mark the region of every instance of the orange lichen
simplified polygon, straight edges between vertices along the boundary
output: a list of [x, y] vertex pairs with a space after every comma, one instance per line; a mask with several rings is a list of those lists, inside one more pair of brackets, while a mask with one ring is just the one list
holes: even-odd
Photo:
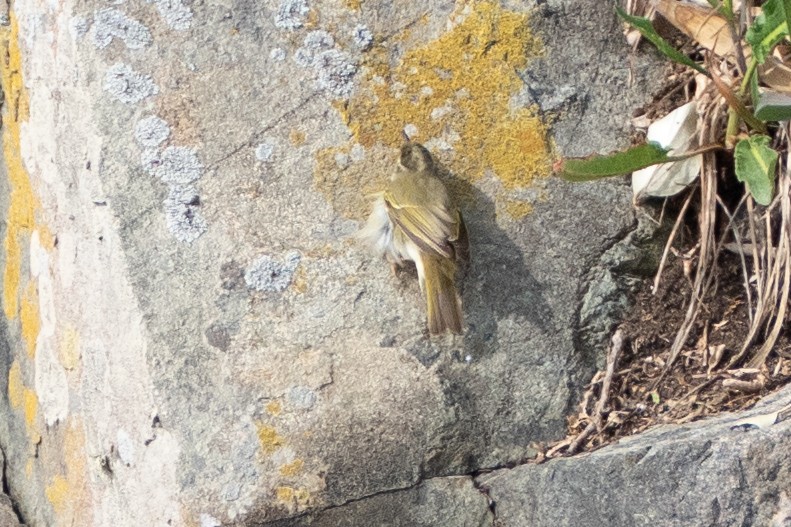
[[56, 475], [52, 480], [52, 482], [45, 488], [45, 495], [52, 505], [57, 515], [59, 515], [63, 513], [68, 503], [69, 493], [69, 485], [65, 477], [61, 475]]
[[282, 410], [282, 406], [280, 402], [276, 401], [270, 401], [265, 407], [266, 411], [271, 415], [276, 416], [280, 414]]
[[508, 200], [505, 204], [505, 210], [512, 218], [516, 219], [520, 219], [530, 214], [533, 210], [533, 205], [527, 202], [522, 201]]
[[303, 507], [309, 503], [310, 499], [310, 494], [308, 490], [304, 488], [295, 489], [291, 487], [283, 486], [279, 486], [275, 488], [275, 493], [277, 500], [288, 505], [293, 506], [295, 505]]
[[37, 437], [34, 426], [38, 408], [38, 402], [37, 397], [34, 391], [26, 386], [23, 382], [21, 368], [18, 361], [14, 361], [9, 369], [8, 378], [8, 397], [12, 408], [17, 409], [22, 409], [27, 427], [31, 437]]
[[278, 435], [274, 427], [259, 422], [257, 425], [259, 441], [261, 446], [262, 452], [267, 455], [271, 454], [285, 444], [285, 439]]
[[305, 143], [306, 139], [306, 135], [305, 132], [295, 129], [291, 129], [289, 135], [289, 139], [290, 143], [294, 146], [299, 146]]
[[296, 459], [290, 463], [285, 464], [280, 467], [279, 471], [282, 476], [294, 476], [298, 474], [302, 469], [304, 465], [304, 461], [300, 459]]
[[16, 409], [21, 407], [23, 399], [23, 392], [25, 388], [22, 381], [20, 364], [16, 361], [14, 361], [11, 366], [8, 373], [8, 383], [7, 388], [9, 401], [12, 408]]
[[29, 358], [34, 358], [36, 347], [36, 343], [40, 329], [39, 303], [36, 282], [30, 281], [27, 285], [21, 304], [20, 311], [20, 320], [21, 332]]
[[[509, 189], [528, 186], [534, 178], [549, 175], [551, 159], [546, 139], [546, 127], [532, 108], [514, 107], [512, 100], [524, 86], [516, 72], [526, 67], [528, 60], [542, 52], [542, 44], [530, 31], [527, 14], [507, 11], [494, 2], [472, 2], [460, 9], [454, 19], [459, 22], [449, 31], [434, 41], [406, 52], [398, 65], [390, 67], [390, 53], [382, 44], [371, 51], [361, 73], [360, 89], [346, 104], [335, 104], [343, 121], [352, 132], [353, 141], [367, 148], [380, 144], [393, 148], [403, 143], [402, 131], [407, 125], [413, 139], [427, 144], [444, 164], [456, 175], [470, 181], [477, 180], [490, 170]], [[344, 150], [336, 149], [319, 156], [316, 186], [324, 192], [323, 183], [334, 178], [327, 171], [339, 173], [336, 177], [350, 187], [360, 188], [355, 169], [341, 172], [328, 160]], [[330, 197], [332, 204], [338, 206], [339, 194], [336, 190]]]
[[80, 355], [79, 334], [73, 327], [69, 326], [64, 329], [60, 337], [59, 358], [61, 365], [68, 370], [73, 370], [79, 363]]
[[10, 189], [9, 207], [7, 215], [5, 240], [3, 244], [5, 252], [5, 267], [3, 271], [3, 307], [6, 318], [13, 319], [18, 315], [22, 258], [23, 236], [29, 234], [34, 225], [34, 212], [36, 204], [29, 178], [22, 160], [20, 145], [20, 124], [27, 121], [29, 113], [29, 102], [22, 78], [22, 58], [18, 42], [19, 36], [18, 23], [12, 11], [9, 25], [0, 29], [0, 52], [3, 58], [0, 62], [0, 83], [4, 95], [2, 136], [4, 161], [6, 166]]

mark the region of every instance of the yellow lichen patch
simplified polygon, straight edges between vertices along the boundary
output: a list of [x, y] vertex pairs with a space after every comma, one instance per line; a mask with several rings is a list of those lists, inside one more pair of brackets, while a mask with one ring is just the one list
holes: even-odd
[[368, 195], [381, 190], [391, 172], [395, 167], [395, 162], [388, 148], [377, 145], [367, 151], [363, 160], [351, 162], [342, 169], [338, 165], [338, 158], [348, 159], [352, 145], [341, 147], [324, 149], [317, 153], [314, 171], [314, 185], [321, 191], [340, 214], [353, 218], [361, 218], [369, 212], [371, 199]]
[[25, 417], [25, 421], [32, 436], [36, 436], [33, 427], [37, 413], [38, 405], [37, 396], [33, 390], [25, 386], [22, 377], [21, 368], [18, 362], [14, 361], [9, 369], [8, 380], [8, 397], [12, 408], [17, 409], [21, 408]]
[[39, 242], [42, 248], [49, 251], [55, 248], [56, 242], [56, 237], [47, 226], [39, 226], [37, 227], [39, 238]]
[[295, 490], [290, 487], [286, 487], [280, 486], [275, 489], [276, 498], [282, 502], [291, 502], [295, 494]]
[[[414, 140], [426, 143], [443, 164], [455, 175], [469, 181], [481, 178], [489, 169], [509, 189], [528, 186], [534, 178], [549, 175], [551, 159], [546, 140], [546, 127], [532, 108], [514, 107], [512, 100], [524, 86], [516, 72], [526, 67], [528, 60], [542, 53], [542, 44], [530, 31], [527, 14], [508, 11], [495, 2], [468, 2], [463, 4], [456, 18], [461, 20], [451, 30], [426, 45], [407, 51], [397, 66], [391, 67], [391, 54], [383, 43], [367, 54], [367, 61], [362, 67], [360, 89], [345, 105], [335, 105], [353, 135], [353, 141], [367, 148], [380, 144], [394, 149], [403, 143], [402, 131], [406, 126]], [[335, 157], [337, 150], [319, 154], [316, 187], [324, 193], [328, 191], [323, 185], [329, 182], [329, 199], [337, 209], [344, 205], [342, 193], [332, 186], [342, 185], [360, 192], [361, 187], [355, 170], [340, 170], [326, 159]], [[327, 170], [333, 170], [337, 175], [328, 175]]]
[[269, 455], [285, 444], [284, 438], [278, 435], [274, 427], [259, 422], [257, 425], [259, 441], [264, 454]]
[[23, 410], [28, 430], [34, 435], [38, 435], [34, 431], [33, 425], [34, 426], [38, 408], [38, 400], [34, 391], [26, 387], [23, 391]]
[[292, 282], [295, 290], [298, 294], [304, 294], [308, 288], [307, 283], [306, 272], [303, 266], [300, 266], [296, 271]]
[[17, 409], [21, 407], [23, 401], [24, 385], [21, 376], [21, 368], [18, 362], [14, 361], [9, 369], [8, 378], [8, 397], [12, 408]]
[[74, 525], [89, 525], [91, 518], [91, 499], [87, 490], [88, 474], [85, 458], [85, 437], [82, 426], [82, 422], [77, 418], [70, 417], [66, 423], [63, 450], [65, 456], [66, 478], [70, 492], [68, 497], [71, 517], [61, 518], [63, 524]]
[[63, 367], [68, 370], [73, 370], [78, 365], [80, 357], [79, 334], [72, 326], [67, 326], [61, 335], [59, 349], [59, 359]]
[[68, 503], [69, 493], [69, 486], [65, 477], [61, 475], [56, 475], [45, 489], [45, 494], [57, 514], [62, 514], [64, 511]]
[[20, 309], [20, 318], [21, 332], [29, 358], [33, 358], [35, 354], [36, 344], [40, 328], [39, 304], [37, 287], [35, 280], [28, 283], [23, 296]]
[[22, 259], [23, 235], [29, 234], [34, 225], [34, 212], [36, 204], [29, 178], [23, 164], [20, 147], [20, 124], [28, 120], [29, 108], [28, 97], [23, 85], [22, 74], [22, 58], [18, 42], [19, 32], [17, 20], [11, 11], [9, 25], [0, 29], [0, 83], [4, 95], [2, 136], [4, 160], [9, 180], [10, 196], [5, 239], [3, 245], [5, 252], [5, 267], [3, 271], [3, 305], [5, 316], [9, 319], [15, 318], [18, 314]]
[[296, 459], [290, 463], [285, 464], [280, 467], [279, 471], [282, 476], [294, 476], [301, 472], [304, 465], [304, 461], [300, 459]]
[[306, 139], [306, 134], [302, 131], [295, 129], [291, 129], [289, 135], [289, 139], [290, 143], [294, 146], [299, 146], [305, 143]]
[[278, 401], [270, 401], [265, 407], [266, 411], [271, 415], [276, 416], [280, 414], [282, 410], [282, 404]]
[[533, 208], [532, 204], [526, 202], [513, 200], [510, 200], [505, 203], [505, 210], [512, 218], [516, 219], [520, 219], [526, 216], [532, 212]]
[[291, 487], [282, 486], [278, 486], [275, 490], [277, 500], [285, 504], [293, 506], [294, 505], [301, 507], [308, 505], [310, 498], [310, 494], [308, 490], [304, 488], [295, 489]]
[[345, 3], [347, 7], [348, 8], [355, 11], [359, 11], [361, 8], [362, 0], [345, 0]]

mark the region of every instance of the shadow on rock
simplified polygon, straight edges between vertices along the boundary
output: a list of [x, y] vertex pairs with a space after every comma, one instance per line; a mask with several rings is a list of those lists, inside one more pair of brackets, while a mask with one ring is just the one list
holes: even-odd
[[495, 204], [488, 196], [467, 181], [455, 176], [446, 167], [440, 166], [440, 176], [458, 201], [468, 230], [470, 249], [470, 261], [462, 270], [459, 282], [462, 296], [467, 327], [464, 337], [464, 353], [477, 356], [494, 353], [497, 349], [497, 325], [500, 320], [511, 318], [517, 323], [529, 323], [542, 332], [551, 332], [555, 324], [553, 313], [545, 298], [544, 286], [535, 279], [526, 265], [522, 249], [497, 225]]

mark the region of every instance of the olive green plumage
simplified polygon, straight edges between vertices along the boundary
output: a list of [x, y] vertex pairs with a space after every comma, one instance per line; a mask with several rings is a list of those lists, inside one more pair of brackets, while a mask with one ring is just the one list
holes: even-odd
[[434, 161], [430, 153], [421, 145], [409, 142], [402, 147], [398, 166], [385, 190], [377, 194], [374, 209], [360, 236], [371, 244], [375, 251], [384, 256], [394, 265], [402, 266], [405, 260], [414, 262], [417, 269], [421, 288], [426, 298], [429, 333], [438, 334], [448, 330], [459, 334], [464, 329], [461, 302], [456, 286], [457, 257], [466, 251], [466, 232], [460, 212], [453, 203], [444, 185], [437, 176]]

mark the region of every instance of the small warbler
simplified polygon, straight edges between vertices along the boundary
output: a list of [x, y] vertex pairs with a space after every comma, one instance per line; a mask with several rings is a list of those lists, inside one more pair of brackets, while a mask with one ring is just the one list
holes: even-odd
[[463, 318], [461, 300], [456, 287], [457, 258], [467, 251], [467, 233], [459, 210], [453, 203], [446, 188], [437, 176], [437, 171], [433, 157], [424, 146], [410, 141], [401, 148], [399, 162], [385, 190], [373, 195], [375, 199], [372, 213], [358, 236], [370, 245], [376, 253], [386, 258], [395, 269], [406, 261], [414, 262], [418, 274], [420, 287], [426, 298], [428, 327], [430, 334], [441, 334], [448, 330], [457, 334], [463, 333]]

